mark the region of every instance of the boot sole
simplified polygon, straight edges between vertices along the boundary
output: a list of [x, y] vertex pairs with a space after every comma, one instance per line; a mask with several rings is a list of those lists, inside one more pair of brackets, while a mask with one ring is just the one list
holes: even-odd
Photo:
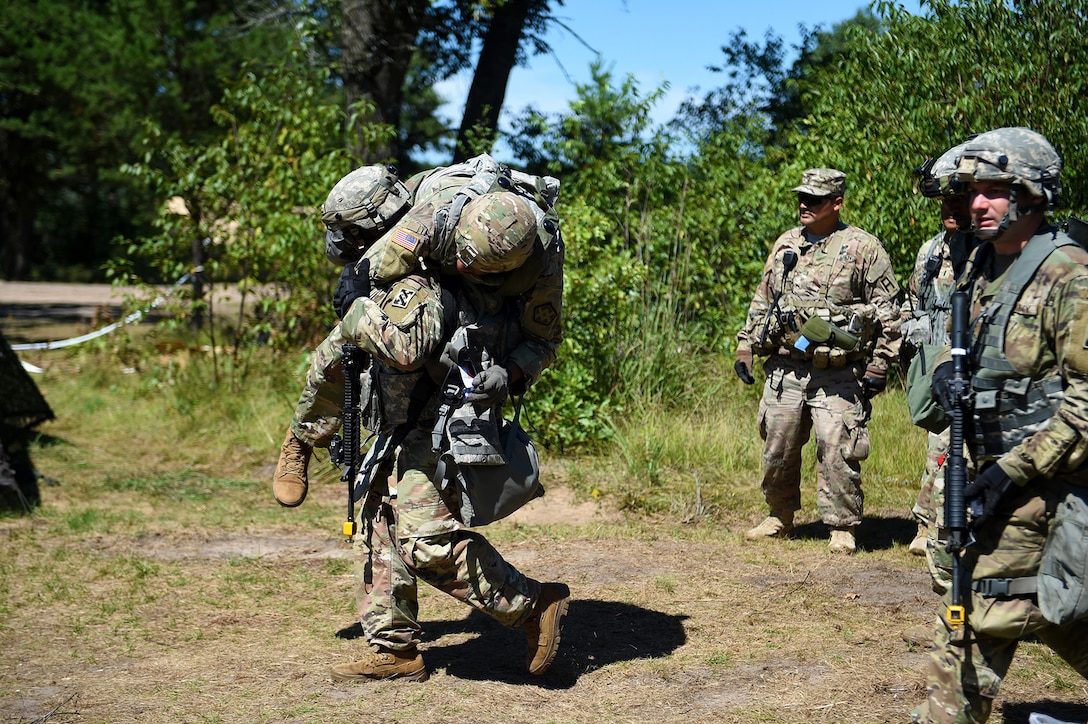
[[306, 495], [304, 495], [299, 499], [295, 502], [287, 502], [274, 495], [276, 502], [283, 507], [293, 508], [299, 506], [303, 503], [306, 498]]

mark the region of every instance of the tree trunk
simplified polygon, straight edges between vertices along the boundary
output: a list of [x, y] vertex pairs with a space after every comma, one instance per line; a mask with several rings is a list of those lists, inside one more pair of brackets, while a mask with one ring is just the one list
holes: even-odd
[[510, 74], [516, 62], [518, 49], [529, 12], [540, 0], [509, 0], [496, 8], [485, 37], [469, 91], [454, 153], [453, 163], [462, 161], [479, 152], [490, 150], [497, 136], [498, 120], [503, 104]]
[[[341, 74], [344, 83], [348, 108], [362, 100], [373, 102], [373, 111], [363, 116], [365, 122], [390, 124], [396, 129], [400, 122], [404, 82], [429, 0], [341, 0], [343, 23]], [[351, 150], [362, 165], [397, 159], [399, 150], [396, 136], [388, 142], [376, 145], [367, 142], [362, 134], [357, 134]]]
[[28, 279], [30, 272], [30, 250], [34, 241], [34, 213], [36, 205], [35, 189], [40, 187], [40, 180], [32, 160], [37, 156], [37, 148], [29, 149], [24, 147], [21, 154], [13, 154], [9, 146], [13, 141], [8, 133], [0, 133], [0, 158], [9, 159], [4, 165], [3, 175], [0, 179], [0, 257], [3, 261], [3, 276], [9, 280]]

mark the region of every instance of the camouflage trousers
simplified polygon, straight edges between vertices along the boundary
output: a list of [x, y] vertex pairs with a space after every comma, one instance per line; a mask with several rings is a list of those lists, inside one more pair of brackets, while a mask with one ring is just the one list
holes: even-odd
[[947, 542], [944, 536], [944, 483], [945, 469], [950, 442], [950, 432], [946, 430], [940, 434], [927, 432], [927, 457], [918, 495], [912, 512], [919, 522], [927, 527], [926, 561], [931, 575], [933, 590], [942, 596], [951, 586], [951, 558], [945, 547]]
[[369, 643], [403, 650], [419, 644], [421, 627], [418, 621], [418, 580], [425, 582], [510, 627], [519, 626], [529, 616], [540, 593], [540, 584], [519, 572], [479, 533], [465, 528], [450, 510], [457, 503], [437, 489], [433, 481], [436, 459], [431, 450], [429, 431], [415, 429], [399, 448], [395, 486], [391, 483], [383, 490], [374, 489], [359, 514], [359, 533], [355, 539], [356, 601], [361, 624]]
[[861, 487], [860, 462], [868, 457], [870, 444], [867, 426], [872, 407], [863, 395], [858, 370], [853, 366], [818, 370], [808, 363], [773, 354], [765, 364], [767, 378], [759, 408], [758, 421], [760, 435], [764, 441], [762, 490], [771, 512], [783, 513], [801, 509], [801, 451], [814, 431], [817, 450], [817, 505], [821, 520], [831, 526], [855, 526], [861, 522], [864, 497]]
[[[987, 597], [970, 590], [970, 583], [964, 584], [967, 625], [954, 630], [948, 627], [943, 615], [950, 601], [950, 592], [943, 596], [940, 620], [936, 624], [934, 647], [926, 664], [927, 700], [912, 712], [912, 721], [942, 724], [973, 724], [986, 722], [1020, 641], [1028, 635], [1035, 635], [1083, 676], [1088, 677], [1088, 619], [1057, 627], [1044, 618], [1033, 595], [1014, 597]], [[1036, 575], [1047, 533], [1049, 517], [1053, 514], [1052, 493], [1058, 483], [1033, 481], [1029, 485], [1046, 491], [1041, 495], [1032, 489], [1010, 493], [1010, 500], [998, 509], [999, 514], [976, 533], [979, 541], [965, 551], [964, 568], [973, 573], [974, 579], [1008, 576], [1020, 577]]]
[[344, 377], [341, 359], [342, 349], [346, 341], [338, 324], [318, 346], [311, 357], [304, 386], [290, 427], [297, 438], [314, 447], [328, 447], [341, 425], [344, 401]]

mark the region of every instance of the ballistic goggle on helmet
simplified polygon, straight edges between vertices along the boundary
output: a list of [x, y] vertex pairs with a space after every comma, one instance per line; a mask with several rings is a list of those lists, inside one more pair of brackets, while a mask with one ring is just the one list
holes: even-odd
[[920, 188], [922, 195], [928, 198], [937, 198], [954, 196], [966, 192], [965, 184], [957, 178], [956, 173], [960, 158], [965, 148], [977, 135], [972, 135], [964, 142], [953, 147], [935, 159], [930, 159], [916, 169], [915, 173], [921, 177]]
[[530, 256], [537, 233], [537, 218], [530, 201], [512, 192], [494, 192], [480, 196], [466, 204], [454, 232], [458, 260], [473, 272], [486, 274], [510, 271], [522, 265]]
[[331, 261], [342, 264], [354, 262], [361, 256], [363, 250], [379, 238], [408, 208], [410, 195], [408, 188], [399, 180], [395, 166], [372, 165], [359, 168], [345, 176], [334, 186], [322, 208], [322, 220], [326, 227], [326, 252]]

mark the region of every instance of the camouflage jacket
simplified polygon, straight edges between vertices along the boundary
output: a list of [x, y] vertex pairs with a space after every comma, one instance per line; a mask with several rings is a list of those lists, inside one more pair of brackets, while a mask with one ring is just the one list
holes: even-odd
[[[818, 243], [810, 243], [804, 227], [792, 228], [777, 239], [764, 267], [761, 280], [750, 305], [746, 322], [738, 333], [738, 350], [755, 348], [759, 351], [765, 325], [775, 326], [775, 314], [768, 315], [776, 293], [781, 292], [780, 306], [809, 316], [830, 308], [837, 315], [859, 314], [873, 326], [870, 365], [883, 370], [897, 357], [900, 308], [897, 302], [899, 289], [890, 260], [881, 242], [874, 236], [856, 227], [840, 224], [838, 229]], [[791, 249], [798, 257], [796, 268], [787, 275], [783, 287], [783, 255]], [[840, 320], [832, 316], [832, 321], [840, 325]]]
[[904, 345], [918, 346], [923, 343], [941, 345], [948, 343], [947, 319], [950, 306], [951, 294], [955, 287], [955, 282], [965, 265], [970, 251], [971, 237], [959, 231], [950, 233], [942, 231], [929, 239], [919, 250], [901, 310], [901, 334]]
[[[1088, 477], [1085, 465], [1088, 460], [1088, 252], [1076, 245], [1068, 245], [1050, 253], [1020, 294], [1004, 328], [1004, 355], [1017, 374], [1042, 382], [1058, 375], [1064, 388], [1055, 413], [1035, 432], [1004, 453], [998, 461], [1004, 471], [1021, 486], [1036, 477], [1070, 476], [1077, 482]], [[991, 312], [991, 304], [1013, 267], [992, 253], [982, 256], [979, 252], [993, 248], [985, 244], [974, 251], [971, 264], [978, 264], [977, 273], [962, 281], [972, 295], [972, 320]], [[1042, 226], [1036, 237], [1058, 233], [1054, 226]]]
[[[362, 259], [370, 264], [370, 277], [376, 286], [385, 285], [410, 273], [419, 271], [424, 265], [437, 269], [443, 276], [443, 286], [452, 285], [477, 288], [472, 296], [479, 315], [491, 314], [508, 302], [519, 323], [521, 340], [507, 356], [524, 372], [528, 384], [537, 380], [544, 369], [553, 363], [562, 339], [562, 308], [564, 249], [561, 238], [557, 235], [546, 244], [538, 237], [530, 258], [519, 268], [507, 273], [472, 277], [455, 274], [456, 249], [450, 240], [435, 239], [436, 215], [448, 205], [465, 181], [463, 177], [451, 177], [427, 186], [433, 191], [426, 198], [416, 198], [412, 209], [366, 251]], [[421, 179], [414, 176], [407, 184], [413, 192], [420, 187]]]

